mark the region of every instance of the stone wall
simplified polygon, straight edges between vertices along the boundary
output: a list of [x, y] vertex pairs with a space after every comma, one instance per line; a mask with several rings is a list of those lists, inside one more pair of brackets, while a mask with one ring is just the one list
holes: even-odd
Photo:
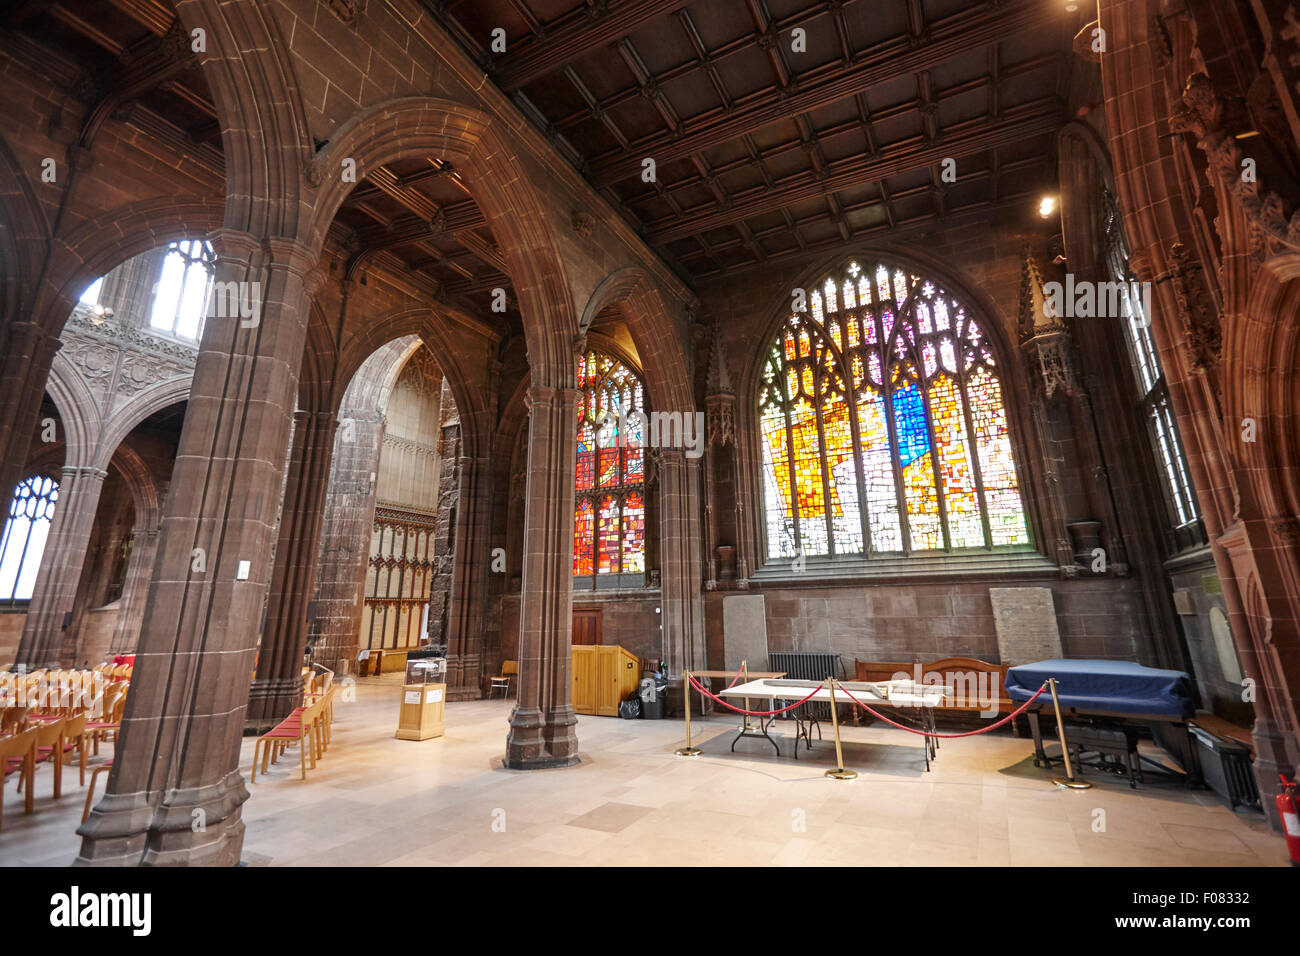
[[1171, 572], [1175, 606], [1193, 663], [1194, 672], [1203, 707], [1243, 726], [1250, 726], [1254, 719], [1254, 708], [1243, 699], [1243, 672], [1228, 623], [1226, 601], [1216, 567], [1207, 552], [1198, 562], [1181, 564]]
[[[861, 585], [826, 587], [754, 587], [748, 593], [763, 594], [769, 651], [825, 652], [840, 655], [847, 673], [851, 673], [854, 659], [881, 661], [929, 661], [948, 656], [968, 656], [1001, 664], [989, 587], [1050, 587], [1065, 655], [1074, 657], [1134, 660], [1143, 636], [1135, 621], [1136, 586], [1132, 581], [1100, 579], [1061, 580], [1049, 578], [1006, 581]], [[707, 594], [705, 608], [710, 668], [724, 667], [723, 591]]]
[[0, 613], [0, 664], [12, 663], [15, 657], [27, 615], [23, 609], [17, 611]]

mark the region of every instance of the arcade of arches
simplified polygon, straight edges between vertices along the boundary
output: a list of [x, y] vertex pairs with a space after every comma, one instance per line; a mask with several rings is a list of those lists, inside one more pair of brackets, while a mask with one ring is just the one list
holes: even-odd
[[[519, 670], [500, 712], [498, 766], [526, 770], [596, 764], [571, 701], [573, 623], [668, 673], [667, 714], [682, 715], [684, 671], [733, 665], [732, 599], [756, 599], [769, 650], [888, 662], [961, 657], [1013, 664], [1015, 641], [1049, 632], [1059, 657], [1131, 661], [1190, 674], [1195, 709], [1248, 744], [1264, 810], [1300, 756], [1300, 106], [1300, 8], [1293, 4], [1170, 4], [1149, 0], [899, 3], [898, 23], [862, 2], [765, 4], [524, 2], [109, 0], [92, 28], [76, 0], [16, 6], [0, 30], [0, 486], [14, 490], [0, 548], [0, 666], [79, 667], [134, 654], [132, 683], [106, 786], [80, 830], [80, 863], [231, 864], [240, 860], [250, 790], [239, 762], [245, 736], [270, 729], [302, 702], [304, 661], [378, 686], [411, 648], [446, 647], [448, 722], [514, 660]], [[800, 55], [783, 38], [802, 24], [816, 42]], [[507, 54], [490, 54], [493, 26], [506, 30]]]

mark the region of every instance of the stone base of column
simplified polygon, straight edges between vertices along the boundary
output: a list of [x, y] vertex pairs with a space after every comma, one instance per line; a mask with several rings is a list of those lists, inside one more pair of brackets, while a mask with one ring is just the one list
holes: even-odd
[[249, 795], [241, 775], [234, 771], [214, 786], [173, 791], [159, 808], [150, 807], [143, 793], [107, 795], [92, 811], [91, 816], [77, 831], [84, 839], [74, 866], [236, 866], [240, 860], [244, 829], [241, 806]]
[[449, 655], [446, 681], [448, 685], [447, 700], [452, 701], [481, 699], [483, 695], [480, 677], [480, 660], [477, 654], [456, 656]]
[[274, 727], [302, 703], [303, 681], [298, 678], [262, 678], [252, 681], [243, 732], [245, 736], [263, 734]]
[[543, 714], [540, 710], [516, 708], [511, 716], [505, 761], [506, 768], [519, 770], [548, 769], [572, 766], [580, 763], [576, 733], [576, 716], [571, 707], [567, 706], [549, 714]]
[[1278, 773], [1292, 775], [1296, 770], [1287, 756], [1285, 739], [1273, 729], [1270, 721], [1257, 717], [1251, 737], [1256, 747], [1252, 766], [1261, 800], [1261, 807], [1268, 823], [1277, 832], [1283, 832], [1282, 821], [1277, 812], [1274, 796], [1279, 790]]

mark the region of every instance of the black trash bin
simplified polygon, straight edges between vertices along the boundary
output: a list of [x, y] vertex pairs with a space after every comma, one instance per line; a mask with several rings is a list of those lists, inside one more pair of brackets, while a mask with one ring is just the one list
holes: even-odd
[[641, 680], [638, 690], [638, 695], [641, 701], [641, 718], [646, 719], [664, 719], [664, 696], [667, 686], [666, 682], [661, 683], [658, 678], [647, 678]]

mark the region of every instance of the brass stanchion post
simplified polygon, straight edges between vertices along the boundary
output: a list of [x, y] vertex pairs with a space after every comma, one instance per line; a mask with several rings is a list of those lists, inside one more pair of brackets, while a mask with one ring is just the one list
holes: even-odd
[[[742, 660], [740, 667], [741, 680], [742, 684], [748, 683], [747, 660]], [[751, 717], [747, 712], [742, 718], [742, 731], [747, 732], [752, 731]], [[749, 698], [744, 698], [744, 707], [745, 711], [749, 711], [751, 707]]]
[[1090, 789], [1093, 785], [1089, 782], [1074, 779], [1059, 701], [1057, 693], [1057, 683], [1055, 678], [1049, 678], [1047, 682], [1051, 691], [1058, 731], [1066, 772], [1066, 778], [1053, 778], [1054, 785], [1071, 789]]
[[691, 671], [685, 670], [683, 680], [685, 721], [686, 729], [686, 746], [675, 750], [675, 755], [691, 757], [700, 755], [703, 751], [692, 746], [689, 695], [690, 695]]
[[[827, 770], [824, 776], [837, 779], [853, 779], [857, 776], [856, 772], [844, 769], [835, 697], [835, 678], [828, 678], [831, 702], [830, 703], [831, 708], [835, 740], [837, 763], [837, 768], [833, 770]], [[795, 744], [797, 749], [798, 742], [797, 738]]]

